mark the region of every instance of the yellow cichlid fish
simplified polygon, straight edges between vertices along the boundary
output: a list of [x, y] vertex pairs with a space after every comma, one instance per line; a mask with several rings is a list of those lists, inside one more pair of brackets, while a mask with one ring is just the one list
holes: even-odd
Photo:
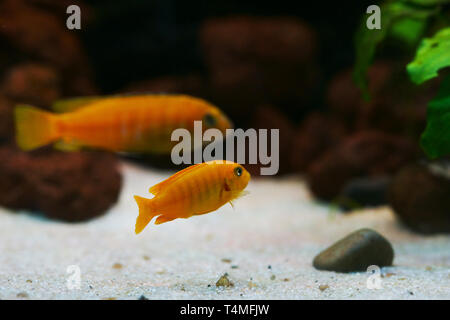
[[193, 133], [194, 127], [194, 121], [202, 121], [203, 130], [211, 128], [218, 128], [224, 134], [228, 128], [232, 127], [230, 120], [216, 107], [204, 100], [186, 95], [170, 95], [148, 94], [146, 95], [137, 95], [77, 98], [56, 102], [53, 106], [54, 111], [63, 113], [53, 113], [41, 110], [31, 106], [19, 106], [15, 107], [16, 140], [19, 147], [24, 150], [30, 150], [56, 142], [55, 147], [64, 150], [76, 150], [82, 147], [96, 148], [120, 152], [161, 153], [168, 153], [177, 142], [171, 141], [171, 133], [178, 128], [184, 128]]
[[136, 234], [140, 233], [155, 216], [158, 216], [154, 224], [161, 224], [179, 218], [188, 218], [194, 215], [202, 215], [216, 210], [227, 203], [245, 194], [245, 189], [250, 179], [250, 175], [247, 170], [239, 164], [229, 161], [217, 160], [198, 164], [189, 167], [176, 173], [166, 180], [150, 188], [149, 192], [155, 195], [153, 198], [149, 199], [138, 196], [134, 196], [139, 208], [139, 215], [136, 222], [135, 230]]

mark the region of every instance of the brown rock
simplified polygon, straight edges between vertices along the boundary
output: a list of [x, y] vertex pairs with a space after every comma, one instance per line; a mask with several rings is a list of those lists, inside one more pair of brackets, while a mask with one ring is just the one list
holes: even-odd
[[2, 178], [0, 182], [0, 205], [14, 209], [23, 209], [43, 212], [47, 217], [67, 221], [83, 221], [103, 214], [111, 205], [117, 201], [121, 186], [121, 176], [118, 170], [118, 165], [115, 156], [98, 152], [66, 153], [50, 150], [41, 150], [30, 153], [25, 153], [12, 147], [5, 146], [0, 148], [0, 174]]
[[352, 135], [344, 139], [339, 145], [327, 152], [309, 167], [307, 174], [308, 183], [313, 193], [319, 198], [326, 200], [331, 200], [337, 196], [343, 187], [351, 178], [363, 176], [381, 176], [393, 174], [404, 164], [416, 158], [418, 151], [417, 145], [409, 140], [399, 136], [391, 135], [376, 131], [363, 131]]
[[371, 229], [360, 229], [348, 235], [321, 252], [314, 258], [313, 263], [314, 269], [341, 272], [345, 272], [366, 271], [369, 266], [374, 265], [380, 267], [387, 266], [391, 266], [394, 258], [394, 251], [389, 241], [376, 231]]
[[423, 233], [436, 233], [443, 232], [450, 233], [450, 166], [448, 162], [442, 161], [438, 162], [437, 161], [429, 163], [423, 162], [409, 165], [403, 168], [395, 175], [389, 190], [389, 202], [400, 220], [407, 226], [416, 231]]

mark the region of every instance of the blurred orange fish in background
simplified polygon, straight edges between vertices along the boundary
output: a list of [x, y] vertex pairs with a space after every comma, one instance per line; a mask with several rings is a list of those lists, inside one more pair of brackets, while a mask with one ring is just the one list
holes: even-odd
[[30, 150], [53, 143], [58, 150], [77, 150], [83, 147], [104, 149], [108, 151], [150, 153], [161, 154], [168, 153], [177, 142], [171, 140], [172, 131], [179, 128], [184, 128], [193, 133], [194, 127], [194, 121], [202, 121], [203, 129], [216, 128], [220, 130], [225, 134], [226, 129], [231, 128], [233, 123], [216, 107], [204, 100], [186, 95], [171, 95], [149, 94], [147, 95], [133, 95], [121, 96], [76, 98], [56, 102], [53, 106], [53, 110], [62, 114], [43, 111], [31, 106], [19, 106], [15, 107], [16, 140], [19, 147], [24, 150]]
[[136, 234], [140, 233], [155, 216], [158, 216], [154, 224], [161, 224], [179, 218], [188, 218], [194, 215], [202, 215], [218, 209], [225, 204], [246, 194], [245, 189], [250, 179], [250, 174], [239, 164], [230, 161], [220, 160], [215, 160], [194, 165], [178, 172], [160, 183], [153, 186], [148, 191], [156, 196], [151, 199], [144, 198], [139, 196], [134, 196], [139, 208], [139, 215], [136, 222], [135, 230]]

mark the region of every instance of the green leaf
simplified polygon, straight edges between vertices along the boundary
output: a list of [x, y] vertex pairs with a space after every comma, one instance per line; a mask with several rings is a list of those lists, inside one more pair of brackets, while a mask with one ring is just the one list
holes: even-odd
[[403, 0], [406, 2], [411, 3], [416, 5], [427, 6], [439, 5], [443, 4], [450, 3], [450, 0]]
[[427, 155], [429, 157], [433, 159], [450, 154], [450, 76], [447, 76], [442, 83], [438, 95], [429, 103], [427, 111], [427, 126], [421, 137], [421, 146]]
[[424, 32], [428, 22], [424, 19], [402, 18], [404, 19], [400, 19], [394, 23], [389, 31], [389, 36], [402, 41], [410, 47], [415, 46], [418, 42], [422, 36]]
[[432, 38], [425, 38], [420, 45], [412, 62], [408, 64], [407, 69], [411, 79], [414, 83], [419, 84], [437, 76], [440, 69], [450, 66], [450, 27], [441, 30], [435, 34]]
[[381, 29], [368, 29], [366, 23], [368, 15], [364, 16], [355, 36], [356, 60], [353, 74], [353, 78], [358, 87], [362, 90], [363, 96], [365, 99], [369, 99], [368, 87], [366, 78], [367, 70], [371, 64], [378, 44], [384, 40], [394, 22], [404, 18], [422, 19], [426, 19], [437, 12], [436, 7], [427, 8], [412, 6], [407, 3], [399, 1], [390, 1], [381, 6]]

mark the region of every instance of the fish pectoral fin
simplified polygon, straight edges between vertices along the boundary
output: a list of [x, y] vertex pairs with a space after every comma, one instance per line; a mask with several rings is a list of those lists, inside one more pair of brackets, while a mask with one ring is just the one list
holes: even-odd
[[104, 97], [93, 96], [91, 97], [78, 97], [55, 101], [52, 105], [52, 110], [58, 113], [64, 113], [74, 111], [79, 109], [89, 104], [104, 98]]
[[233, 200], [235, 200], [247, 195], [251, 193], [250, 192], [245, 190], [243, 190], [236, 193], [233, 193]]
[[228, 192], [232, 191], [231, 190], [231, 189], [228, 184], [227, 181], [224, 181], [224, 190]]
[[171, 221], [175, 219], [176, 219], [176, 217], [172, 217], [165, 215], [161, 215], [156, 219], [155, 224], [156, 225]]
[[234, 206], [234, 201], [235, 201], [240, 198], [244, 196], [249, 194], [251, 192], [247, 191], [246, 191], [242, 190], [244, 191], [232, 192], [232, 196], [230, 201], [229, 202], [231, 206], [235, 209]]

